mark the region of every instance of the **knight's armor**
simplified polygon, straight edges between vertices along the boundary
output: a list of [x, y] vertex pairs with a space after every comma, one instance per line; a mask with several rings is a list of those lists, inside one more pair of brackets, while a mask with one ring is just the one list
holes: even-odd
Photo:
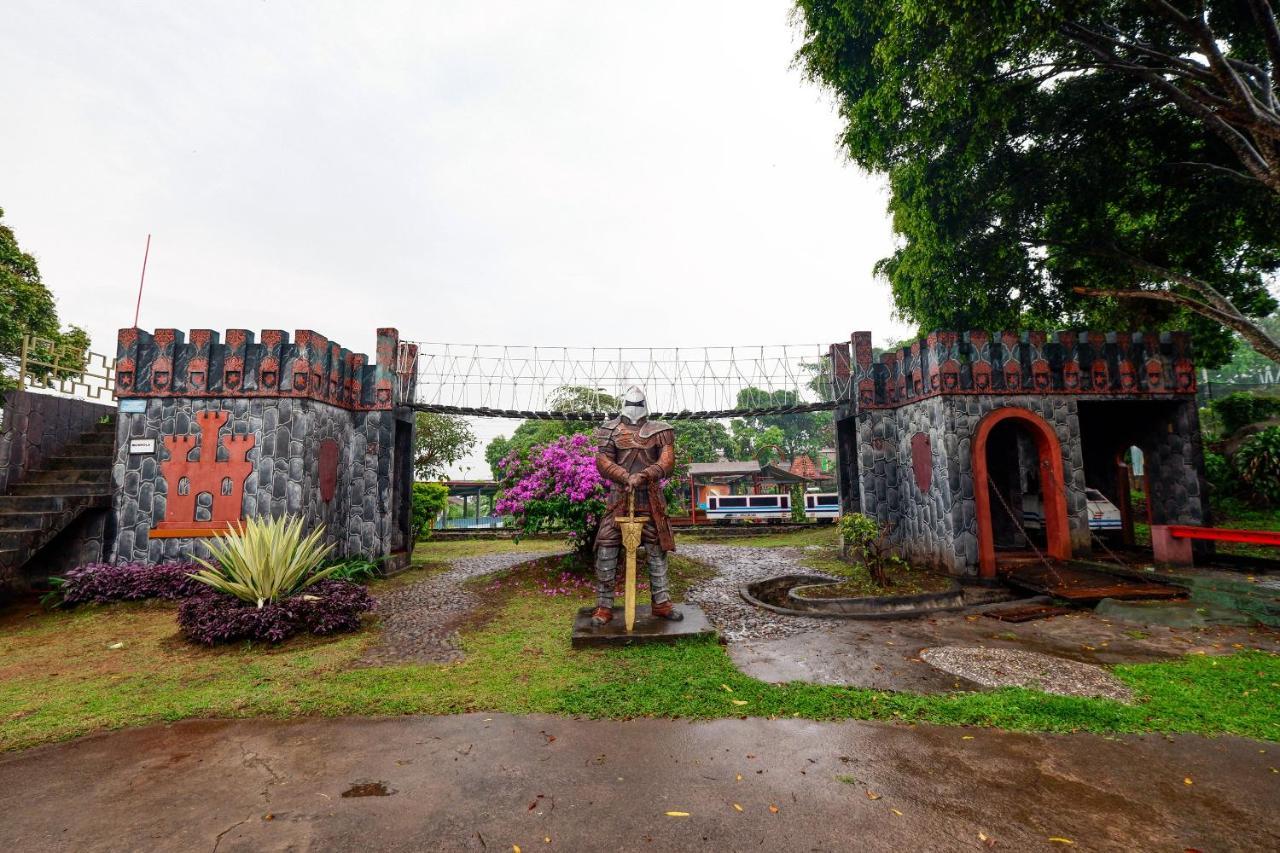
[[646, 551], [653, 615], [671, 619], [683, 618], [671, 603], [667, 573], [667, 553], [674, 550], [674, 541], [660, 482], [671, 475], [675, 461], [674, 432], [670, 424], [649, 420], [643, 391], [633, 386], [626, 395], [621, 415], [604, 423], [595, 433], [597, 469], [611, 484], [606, 511], [599, 525], [596, 540], [597, 608], [592, 621], [600, 626], [611, 620], [622, 537], [616, 516], [628, 513], [628, 492], [634, 493], [635, 514], [649, 517], [643, 528], [642, 543]]

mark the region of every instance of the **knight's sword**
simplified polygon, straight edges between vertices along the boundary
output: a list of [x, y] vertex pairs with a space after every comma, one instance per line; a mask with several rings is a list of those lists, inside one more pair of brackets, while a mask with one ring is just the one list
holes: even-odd
[[619, 525], [625, 550], [624, 622], [628, 633], [633, 630], [635, 619], [637, 551], [641, 543], [644, 526], [648, 520], [648, 516], [636, 516], [634, 504], [634, 490], [628, 490], [628, 515], [616, 519]]

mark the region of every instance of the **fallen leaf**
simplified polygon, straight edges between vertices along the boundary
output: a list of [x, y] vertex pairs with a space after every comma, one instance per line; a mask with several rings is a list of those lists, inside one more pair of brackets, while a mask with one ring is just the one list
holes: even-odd
[[1072, 840], [1067, 838], [1059, 837], [1050, 837], [1047, 839], [1049, 842], [1069, 845], [1073, 845], [1076, 843]]
[[742, 781], [743, 777], [741, 774], [736, 774], [735, 782], [736, 781]]
[[866, 790], [866, 797], [870, 800], [875, 800], [880, 799], [882, 795], [870, 790]]
[[730, 702], [737, 706], [743, 706], [749, 703], [746, 700], [734, 699]]
[[551, 840], [550, 836], [544, 836], [544, 842], [550, 845], [551, 841]]
[[895, 808], [891, 808], [891, 812], [896, 815], [899, 816], [903, 816], [903, 813]]
[[979, 840], [985, 842], [988, 840], [988, 836], [984, 832], [979, 832], [978, 835]]
[[668, 811], [664, 813], [666, 816], [675, 817], [686, 817], [690, 816], [690, 813], [681, 811]]
[[970, 740], [974, 739], [974, 736], [962, 736], [961, 740]]
[[522, 853], [521, 849], [519, 845], [513, 844], [512, 847], [512, 853]]
[[733, 808], [738, 812], [742, 812], [744, 811], [742, 806], [741, 805], [737, 803], [733, 803]]
[[779, 812], [779, 808], [774, 804], [770, 804], [768, 808], [770, 812], [775, 814]]
[[721, 684], [720, 686], [727, 692], [731, 692], [730, 693], [734, 692], [732, 688], [725, 684]]
[[1184, 785], [1188, 785], [1189, 786], [1193, 784], [1193, 781], [1191, 777], [1185, 777], [1183, 781]]

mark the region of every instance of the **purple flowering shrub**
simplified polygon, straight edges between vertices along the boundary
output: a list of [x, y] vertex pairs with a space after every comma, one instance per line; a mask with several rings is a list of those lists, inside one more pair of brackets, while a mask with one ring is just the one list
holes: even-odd
[[563, 530], [578, 551], [584, 553], [592, 550], [597, 525], [606, 508], [607, 485], [596, 468], [594, 445], [587, 434], [560, 437], [545, 445], [532, 448], [526, 460], [514, 452], [499, 462], [502, 492], [494, 510], [499, 514], [512, 516], [517, 530], [526, 533]]
[[359, 630], [361, 614], [373, 608], [375, 600], [362, 585], [343, 580], [323, 580], [296, 594], [258, 607], [252, 603], [208, 589], [183, 601], [178, 609], [178, 626], [190, 641], [208, 645], [245, 640], [276, 643], [296, 634], [309, 632], [318, 636]]
[[156, 598], [173, 600], [187, 598], [208, 588], [188, 576], [199, 568], [191, 563], [170, 562], [158, 564], [132, 563], [119, 564], [93, 563], [80, 566], [69, 571], [57, 584], [57, 590], [63, 603], [68, 605], [95, 604]]

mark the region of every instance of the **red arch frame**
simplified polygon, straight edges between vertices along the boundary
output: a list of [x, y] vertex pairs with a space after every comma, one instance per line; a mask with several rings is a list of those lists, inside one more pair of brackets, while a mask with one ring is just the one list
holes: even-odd
[[[987, 457], [987, 442], [992, 429], [1004, 420], [1015, 419], [1027, 424], [1032, 434], [1042, 472], [1040, 479], [1048, 557], [1065, 560], [1072, 557], [1065, 489], [1065, 477], [1060, 443], [1055, 431], [1045, 420], [1034, 413], [1018, 407], [1004, 407], [988, 413], [979, 424], [972, 443], [972, 466], [974, 482], [980, 577], [993, 579], [996, 574], [996, 554], [992, 526]], [[1046, 468], [1050, 476], [1042, 475]], [[1055, 482], [1060, 488], [1051, 488]]]

